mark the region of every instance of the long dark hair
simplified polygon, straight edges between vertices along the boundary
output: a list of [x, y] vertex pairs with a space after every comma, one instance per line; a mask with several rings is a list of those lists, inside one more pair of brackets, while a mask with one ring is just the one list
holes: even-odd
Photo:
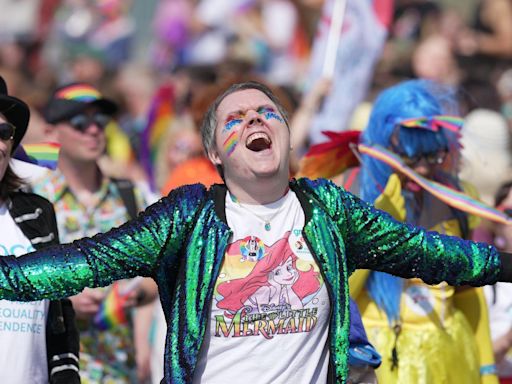
[[0, 182], [0, 201], [6, 201], [9, 194], [17, 190], [24, 185], [24, 180], [17, 175], [12, 169], [10, 165], [8, 165], [4, 175]]

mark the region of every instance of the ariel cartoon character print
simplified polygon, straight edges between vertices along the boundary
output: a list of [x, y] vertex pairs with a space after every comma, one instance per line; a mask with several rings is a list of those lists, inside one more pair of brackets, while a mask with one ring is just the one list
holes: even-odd
[[284, 237], [273, 244], [267, 245], [254, 236], [236, 241], [229, 246], [225, 257], [225, 261], [215, 289], [215, 296], [213, 304], [218, 310], [214, 320], [214, 336], [221, 337], [261, 336], [268, 339], [281, 335], [292, 333], [310, 332], [316, 325], [319, 305], [325, 305], [325, 298], [319, 299], [318, 295], [323, 285], [323, 281], [316, 265], [309, 252], [305, 253], [296, 246], [301, 242], [291, 232], [287, 232]]

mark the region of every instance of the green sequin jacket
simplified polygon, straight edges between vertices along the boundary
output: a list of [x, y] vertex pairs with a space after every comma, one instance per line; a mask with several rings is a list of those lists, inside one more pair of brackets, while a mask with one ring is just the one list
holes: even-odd
[[[110, 285], [114, 280], [140, 275], [154, 278], [158, 285], [163, 309], [168, 322], [165, 358], [165, 383], [191, 383], [208, 319], [213, 290], [231, 234], [225, 215], [225, 186], [216, 185], [208, 190], [199, 184], [180, 188], [150, 207], [136, 219], [106, 233], [76, 241], [70, 245], [52, 247], [20, 258], [0, 257], [0, 298], [28, 300], [63, 297], [78, 293], [86, 286], [93, 287]], [[501, 261], [498, 252], [492, 247], [430, 232], [401, 223], [326, 180], [291, 180], [290, 187], [296, 194], [304, 210], [306, 219], [303, 234], [320, 268], [329, 293], [331, 306], [329, 339], [330, 357], [329, 381], [339, 383], [346, 382], [349, 322], [348, 277], [357, 268], [372, 269], [393, 273], [405, 278], [418, 277], [431, 284], [447, 281], [451, 285], [483, 285], [495, 282], [500, 272]]]

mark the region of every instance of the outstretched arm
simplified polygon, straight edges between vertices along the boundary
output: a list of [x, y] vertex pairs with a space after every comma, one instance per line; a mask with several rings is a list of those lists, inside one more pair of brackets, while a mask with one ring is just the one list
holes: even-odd
[[[164, 249], [180, 249], [180, 245], [186, 233], [185, 226], [189, 225], [198, 204], [193, 198], [198, 194], [194, 187], [174, 191], [167, 197], [149, 207], [138, 218], [108, 232], [89, 238], [84, 238], [69, 244], [51, 247], [19, 257], [0, 257], [0, 298], [21, 301], [31, 301], [44, 298], [52, 299], [74, 295], [86, 287], [106, 286], [119, 279], [137, 276], [151, 276], [158, 265]], [[171, 265], [178, 260], [170, 260]], [[176, 258], [175, 252], [170, 256]]]
[[348, 238], [347, 251], [350, 255], [348, 260], [354, 260], [357, 264], [357, 268], [364, 268], [377, 270], [397, 275], [406, 278], [419, 277], [428, 284], [436, 284], [444, 280], [452, 285], [480, 285], [491, 284], [497, 280], [501, 269], [501, 262], [499, 254], [495, 248], [486, 244], [463, 240], [459, 238], [443, 235], [399, 222], [383, 211], [379, 211], [352, 195], [345, 194], [344, 198], [350, 210], [347, 214], [347, 234]]
[[502, 258], [495, 248], [486, 244], [478, 243], [440, 234], [399, 222], [386, 213], [378, 210], [351, 194], [340, 190], [340, 208], [345, 213], [339, 221], [340, 228], [345, 232], [346, 241], [347, 259], [351, 270], [358, 268], [378, 270], [406, 278], [419, 277], [429, 284], [436, 284], [444, 280], [452, 285], [480, 285], [491, 284], [499, 279], [507, 281], [511, 281], [512, 273], [507, 274], [502, 265]]

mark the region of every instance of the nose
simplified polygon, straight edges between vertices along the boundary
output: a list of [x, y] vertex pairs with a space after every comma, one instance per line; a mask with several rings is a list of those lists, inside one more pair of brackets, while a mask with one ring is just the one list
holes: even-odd
[[263, 124], [263, 120], [262, 120], [260, 115], [256, 112], [251, 110], [248, 123], [248, 126], [253, 126]]
[[254, 117], [249, 120], [248, 125], [251, 126], [258, 125], [263, 123], [262, 119], [259, 117]]

